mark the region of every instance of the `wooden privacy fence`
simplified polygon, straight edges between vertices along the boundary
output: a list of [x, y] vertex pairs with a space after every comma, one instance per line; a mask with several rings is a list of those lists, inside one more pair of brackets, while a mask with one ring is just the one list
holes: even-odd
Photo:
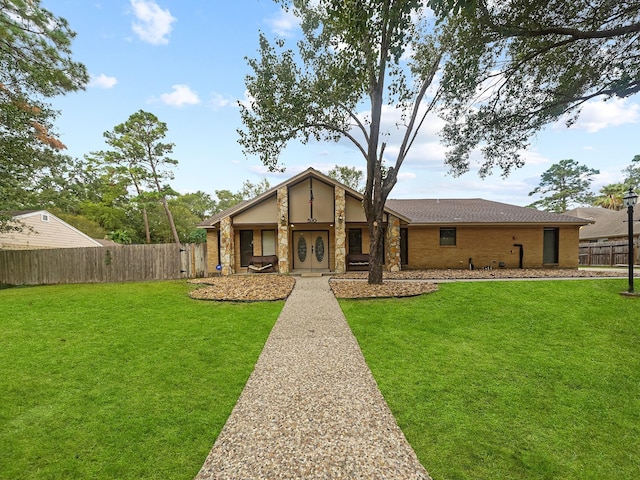
[[[582, 244], [579, 247], [579, 266], [605, 266], [628, 265], [628, 260], [629, 246], [628, 241], [613, 241], [611, 242], [605, 242]], [[634, 258], [634, 263], [637, 263], [637, 258]]]
[[98, 283], [192, 278], [206, 276], [206, 244], [155, 244], [153, 245], [124, 245], [104, 247], [30, 250], [0, 250], [0, 284], [21, 285], [32, 285], [74, 283]]

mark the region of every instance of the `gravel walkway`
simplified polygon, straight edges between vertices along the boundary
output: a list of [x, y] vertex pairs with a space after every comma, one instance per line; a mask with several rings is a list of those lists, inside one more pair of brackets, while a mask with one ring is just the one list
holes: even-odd
[[328, 284], [328, 277], [303, 277], [297, 279], [295, 288], [287, 300], [252, 373], [232, 413], [220, 434], [196, 479], [430, 479], [396, 423], [367, 366], [357, 343]]

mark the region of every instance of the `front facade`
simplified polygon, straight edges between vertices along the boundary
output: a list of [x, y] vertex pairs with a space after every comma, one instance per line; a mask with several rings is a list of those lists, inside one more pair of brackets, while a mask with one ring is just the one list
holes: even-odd
[[13, 216], [14, 225], [22, 228], [18, 231], [12, 231], [0, 233], [0, 249], [11, 250], [22, 250], [87, 247], [102, 247], [100, 243], [57, 217], [45, 210], [29, 211], [18, 213]]
[[[251, 200], [244, 202], [203, 222], [199, 226], [207, 230], [207, 241], [209, 272], [228, 274], [248, 272], [252, 264], [260, 265], [260, 260], [277, 258], [276, 271], [283, 273], [310, 272], [343, 272], [362, 264], [369, 251], [368, 229], [362, 203], [362, 195], [311, 168]], [[386, 270], [438, 268], [540, 268], [544, 267], [577, 268], [579, 227], [589, 222], [582, 219], [476, 199], [472, 200], [388, 200], [384, 214], [385, 240], [384, 253]]]

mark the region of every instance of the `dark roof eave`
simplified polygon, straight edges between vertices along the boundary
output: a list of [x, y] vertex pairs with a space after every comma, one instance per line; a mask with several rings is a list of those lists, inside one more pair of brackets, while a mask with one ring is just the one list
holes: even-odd
[[566, 225], [581, 226], [594, 222], [569, 222], [571, 221], [563, 222], [528, 221], [514, 222], [507, 221], [501, 222], [491, 222], [469, 221], [460, 220], [458, 221], [442, 221], [437, 220], [429, 222], [409, 222], [408, 226], [454, 226], [458, 225], [473, 226], [529, 226], [533, 225], [544, 226], [568, 226]]

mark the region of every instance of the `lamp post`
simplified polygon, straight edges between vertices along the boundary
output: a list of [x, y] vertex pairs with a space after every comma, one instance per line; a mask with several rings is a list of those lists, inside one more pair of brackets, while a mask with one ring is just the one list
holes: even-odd
[[638, 195], [634, 193], [631, 186], [623, 199], [623, 205], [627, 207], [628, 215], [628, 235], [629, 249], [628, 260], [629, 282], [629, 286], [628, 293], [634, 293], [634, 276], [633, 271], [634, 259], [633, 236], [634, 232], [633, 223], [633, 213], [638, 197]]

